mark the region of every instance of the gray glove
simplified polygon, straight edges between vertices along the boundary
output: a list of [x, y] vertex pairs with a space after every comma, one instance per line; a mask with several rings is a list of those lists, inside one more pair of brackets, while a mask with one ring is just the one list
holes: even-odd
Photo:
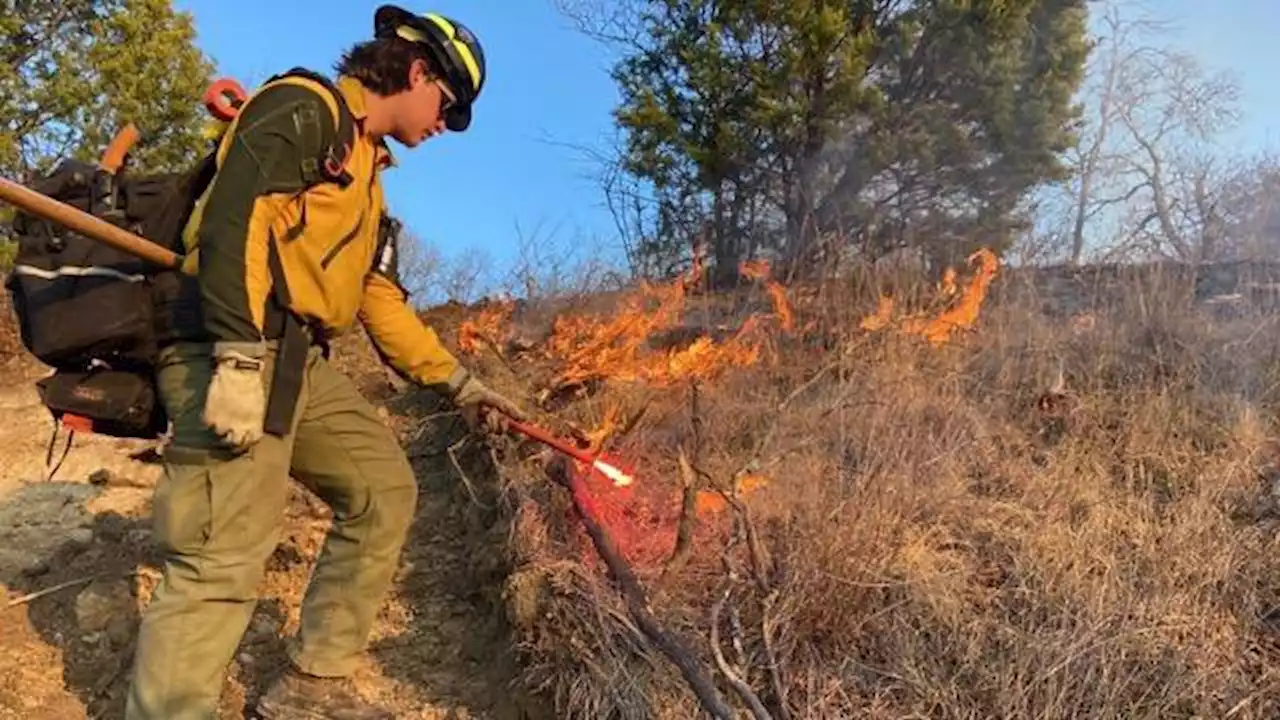
[[485, 385], [464, 368], [460, 367], [450, 376], [448, 383], [448, 391], [452, 400], [461, 412], [463, 419], [471, 430], [497, 434], [508, 432], [508, 419], [524, 420], [527, 416], [524, 411], [514, 402]]
[[217, 342], [213, 349], [214, 373], [210, 384], [203, 414], [203, 421], [228, 444], [238, 449], [246, 450], [260, 440], [263, 434], [266, 406], [265, 387], [263, 375], [266, 351], [265, 342]]

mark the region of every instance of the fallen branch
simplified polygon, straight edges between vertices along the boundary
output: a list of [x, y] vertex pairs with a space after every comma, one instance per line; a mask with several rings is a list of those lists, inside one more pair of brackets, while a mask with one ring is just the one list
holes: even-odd
[[664, 575], [672, 574], [681, 571], [691, 556], [693, 535], [697, 521], [696, 502], [699, 489], [702, 484], [699, 480], [699, 474], [695, 470], [695, 464], [700, 463], [703, 442], [702, 419], [699, 409], [699, 390], [697, 382], [692, 382], [690, 386], [690, 417], [692, 428], [692, 463], [682, 444], [678, 456], [682, 486], [682, 501], [674, 549], [665, 566]]
[[682, 446], [678, 457], [682, 487], [681, 511], [678, 521], [676, 538], [673, 551], [665, 566], [664, 575], [674, 574], [683, 569], [691, 556], [693, 528], [696, 518], [696, 506], [698, 486], [694, 472]]
[[717, 667], [737, 693], [748, 704], [754, 720], [772, 720], [772, 717], [754, 691], [728, 663], [721, 648], [719, 627], [720, 616], [730, 597], [732, 585], [731, 581], [727, 581], [719, 597], [714, 604], [711, 611], [711, 632], [710, 643]]
[[619, 586], [628, 609], [642, 633], [677, 667], [705, 710], [718, 720], [734, 720], [734, 714], [717, 692], [707, 669], [678, 638], [662, 628], [650, 610], [643, 587], [609, 535], [602, 525], [593, 499], [582, 480], [564, 458], [557, 457], [547, 465], [547, 473], [550, 478], [567, 489], [598, 554]]
[[778, 704], [778, 712], [781, 720], [791, 720], [791, 715], [787, 703], [787, 693], [782, 681], [780, 668], [773, 640], [774, 621], [772, 617], [773, 606], [778, 592], [772, 589], [761, 602], [762, 610], [760, 623], [762, 638], [772, 689]]
[[492, 507], [482, 502], [475, 490], [473, 483], [468, 475], [462, 467], [456, 455], [456, 450], [464, 445], [468, 442], [469, 438], [465, 436], [457, 442], [451, 445], [447, 449], [447, 454], [454, 468], [458, 473], [470, 498], [474, 504], [486, 510], [492, 510]]
[[[749, 684], [730, 666], [725, 657], [720, 642], [720, 616], [728, 603], [734, 586], [740, 579], [732, 559], [733, 548], [742, 540], [744, 528], [739, 516], [732, 533], [721, 554], [722, 564], [725, 570], [725, 579], [719, 597], [712, 608], [710, 618], [710, 644], [716, 665], [738, 695], [749, 707], [754, 720], [773, 720], [772, 716]], [[731, 608], [734, 634], [733, 640], [740, 655], [745, 655], [740, 647], [741, 639], [741, 626], [736, 617], [736, 609]]]
[[26, 604], [41, 598], [61, 591], [70, 588], [82, 585], [86, 585], [100, 579], [117, 577], [124, 578], [131, 577], [138, 572], [132, 571], [124, 574], [100, 574], [83, 577], [63, 582], [53, 586], [12, 599], [7, 603], [6, 607], [11, 608]]

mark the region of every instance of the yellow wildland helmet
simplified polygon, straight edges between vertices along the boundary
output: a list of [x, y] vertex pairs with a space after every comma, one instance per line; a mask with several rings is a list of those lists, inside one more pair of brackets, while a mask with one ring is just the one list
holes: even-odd
[[471, 120], [471, 107], [480, 93], [486, 78], [486, 70], [483, 50], [476, 36], [462, 24], [435, 13], [415, 14], [394, 5], [382, 5], [375, 12], [375, 38], [398, 37], [423, 44], [444, 74], [444, 79], [457, 100], [445, 113], [446, 127], [458, 133], [468, 128]]

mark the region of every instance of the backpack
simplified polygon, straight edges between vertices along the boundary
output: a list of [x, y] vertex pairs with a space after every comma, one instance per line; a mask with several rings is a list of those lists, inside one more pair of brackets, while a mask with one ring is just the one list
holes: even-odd
[[[55, 426], [49, 449], [50, 460], [58, 428], [124, 438], [157, 439], [167, 433], [168, 421], [155, 386], [154, 370], [158, 349], [200, 327], [190, 308], [198, 307], [198, 287], [194, 278], [174, 269], [157, 266], [20, 209], [10, 227], [18, 245], [13, 269], [5, 280], [25, 348], [55, 372], [36, 383], [43, 404], [54, 416]], [[30, 184], [30, 189], [112, 223], [179, 254], [183, 253], [182, 232], [194, 205], [213, 178], [221, 132], [211, 139], [212, 148], [189, 168], [178, 172], [134, 175], [126, 170], [113, 173], [96, 165], [74, 160], [63, 161], [48, 175]], [[339, 110], [336, 141], [318, 159], [327, 173], [324, 181], [345, 182], [345, 161], [354, 139], [354, 123], [339, 90], [326, 78], [301, 67], [268, 79], [268, 83], [294, 75], [319, 82], [335, 96]]]

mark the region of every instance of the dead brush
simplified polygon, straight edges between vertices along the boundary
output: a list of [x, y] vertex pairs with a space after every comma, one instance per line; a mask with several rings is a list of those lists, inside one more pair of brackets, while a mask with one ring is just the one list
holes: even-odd
[[6, 292], [0, 298], [0, 362], [9, 363], [24, 355], [26, 351], [22, 344], [19, 325], [16, 315], [13, 310], [10, 295]]
[[[652, 493], [648, 508], [594, 486], [600, 504], [616, 510], [607, 523], [645, 583], [647, 608], [666, 631], [681, 637], [723, 701], [756, 718], [1059, 718], [1272, 717], [1280, 708], [1275, 635], [1280, 583], [1272, 540], [1278, 515], [1263, 472], [1276, 463], [1272, 446], [1280, 352], [1268, 317], [1212, 318], [1193, 305], [1181, 281], [1156, 278], [1121, 288], [1103, 287], [1067, 311], [1031, 283], [1008, 282], [984, 311], [978, 328], [938, 348], [899, 333], [850, 331], [873, 306], [864, 290], [846, 285], [815, 289], [813, 304], [796, 312], [797, 335], [774, 342], [776, 356], [707, 381], [642, 392], [606, 382], [558, 414], [589, 429], [611, 400], [645, 412], [609, 445], [637, 464], [637, 485]], [[507, 469], [515, 498], [507, 598], [525, 666], [524, 685], [551, 700], [556, 718], [693, 717], [700, 711], [684, 680], [643, 630], [590, 550], [566, 496], [529, 467]]]

